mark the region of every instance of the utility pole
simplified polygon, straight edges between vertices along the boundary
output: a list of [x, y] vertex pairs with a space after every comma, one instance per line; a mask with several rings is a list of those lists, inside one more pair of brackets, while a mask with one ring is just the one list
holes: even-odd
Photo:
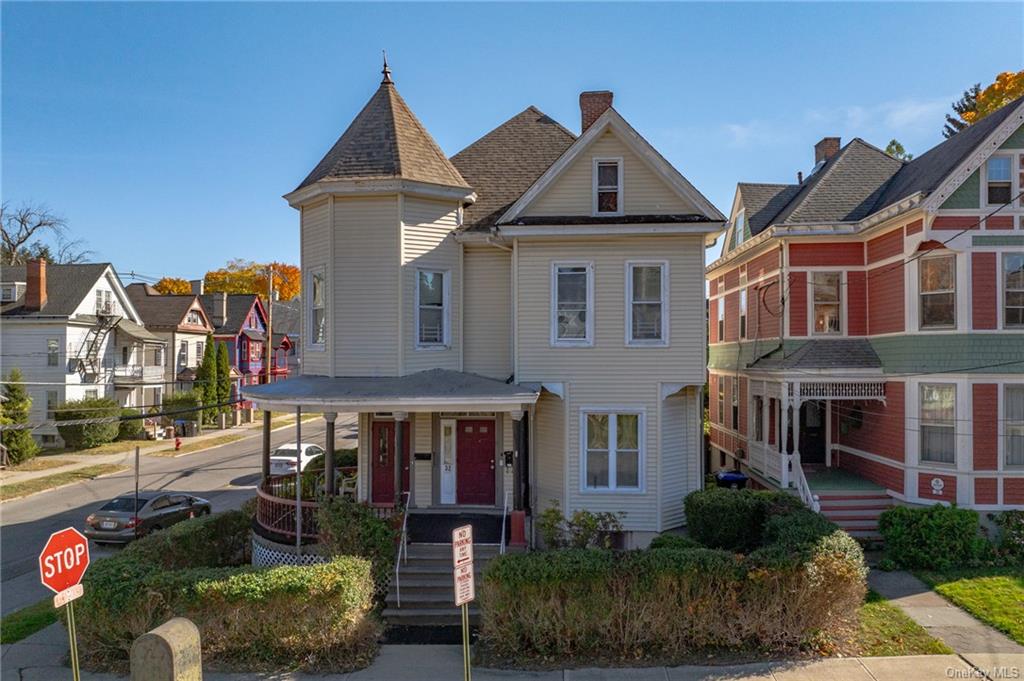
[[266, 342], [265, 354], [266, 366], [265, 383], [271, 383], [272, 358], [273, 350], [272, 325], [273, 321], [274, 287], [274, 269], [272, 264], [268, 269], [268, 290], [267, 319]]

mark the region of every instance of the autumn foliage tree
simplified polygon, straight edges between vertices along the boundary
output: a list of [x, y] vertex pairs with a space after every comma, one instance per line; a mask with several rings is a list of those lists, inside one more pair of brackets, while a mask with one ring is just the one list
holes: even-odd
[[274, 277], [273, 286], [280, 300], [291, 300], [300, 293], [301, 283], [301, 276], [299, 268], [293, 265], [277, 262], [262, 264], [242, 259], [236, 259], [228, 262], [224, 268], [207, 272], [204, 278], [204, 288], [206, 292], [245, 293], [266, 296], [269, 268], [273, 267]]
[[153, 287], [160, 293], [166, 295], [186, 295], [192, 293], [191, 284], [185, 279], [173, 277], [162, 277]]
[[947, 114], [943, 135], [948, 138], [967, 127], [976, 123], [997, 110], [1024, 95], [1024, 70], [1016, 72], [1009, 71], [998, 74], [993, 83], [982, 89], [979, 83], [964, 91], [963, 96], [951, 105], [955, 115]]

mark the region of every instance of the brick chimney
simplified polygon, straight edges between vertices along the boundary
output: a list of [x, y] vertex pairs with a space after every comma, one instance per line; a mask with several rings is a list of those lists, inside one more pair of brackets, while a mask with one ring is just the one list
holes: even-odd
[[37, 260], [29, 260], [26, 264], [26, 271], [27, 277], [24, 305], [26, 310], [39, 311], [45, 307], [47, 300], [46, 260], [41, 258]]
[[586, 131], [604, 112], [612, 106], [613, 94], [611, 91], [588, 91], [580, 94], [579, 98], [581, 113], [581, 133]]
[[830, 159], [840, 151], [841, 137], [824, 137], [814, 146], [815, 156], [815, 166]]

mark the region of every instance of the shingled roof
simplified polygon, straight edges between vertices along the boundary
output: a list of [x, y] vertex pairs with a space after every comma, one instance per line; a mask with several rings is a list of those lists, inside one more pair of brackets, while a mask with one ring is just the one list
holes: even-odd
[[749, 366], [760, 369], [816, 369], [820, 370], [831, 369], [879, 369], [883, 364], [869, 341], [862, 339], [821, 339], [809, 340], [787, 356], [777, 354], [756, 360]]
[[[18, 299], [3, 304], [0, 308], [0, 313], [5, 317], [62, 317], [71, 316], [89, 293], [96, 282], [111, 265], [107, 263], [72, 264], [46, 264], [46, 277], [47, 301], [42, 310], [27, 310], [24, 306], [24, 290]], [[4, 265], [0, 278], [4, 282], [27, 282], [26, 265]]]
[[200, 295], [200, 300], [206, 314], [214, 328], [213, 333], [217, 335], [237, 335], [241, 330], [248, 314], [254, 304], [257, 297], [255, 294], [226, 294], [226, 312], [224, 320], [219, 326], [214, 322], [218, 318], [217, 307], [223, 294], [217, 293]]
[[755, 236], [765, 229], [771, 221], [796, 195], [800, 189], [800, 185], [788, 184], [738, 183], [738, 189], [745, 212], [747, 226], [750, 236]]
[[535, 107], [531, 106], [497, 127], [452, 157], [451, 161], [477, 192], [477, 201], [464, 211], [464, 228], [472, 230], [488, 230], [520, 196], [560, 157], [576, 138], [574, 134]]
[[197, 297], [193, 294], [171, 295], [161, 294], [148, 284], [140, 283], [133, 283], [126, 287], [127, 294], [147, 327], [164, 328], [173, 328], [181, 324], [187, 312], [191, 308]]
[[376, 92], [325, 156], [296, 189], [302, 188], [322, 180], [370, 180], [403, 179], [467, 189], [471, 187], [445, 155], [399, 94], [388, 74]]

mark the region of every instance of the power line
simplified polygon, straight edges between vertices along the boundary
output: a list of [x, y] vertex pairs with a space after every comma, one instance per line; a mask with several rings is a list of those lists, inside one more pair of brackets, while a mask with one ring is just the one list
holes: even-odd
[[0, 424], [0, 432], [11, 430], [34, 430], [41, 427], [52, 425], [57, 426], [88, 425], [145, 419], [186, 414], [193, 414], [210, 409], [215, 409], [241, 403], [245, 400], [236, 399], [218, 403], [185, 408], [171, 411], [164, 411], [157, 413], [125, 415], [79, 419], [57, 420], [49, 420], [41, 422], [14, 424]]

